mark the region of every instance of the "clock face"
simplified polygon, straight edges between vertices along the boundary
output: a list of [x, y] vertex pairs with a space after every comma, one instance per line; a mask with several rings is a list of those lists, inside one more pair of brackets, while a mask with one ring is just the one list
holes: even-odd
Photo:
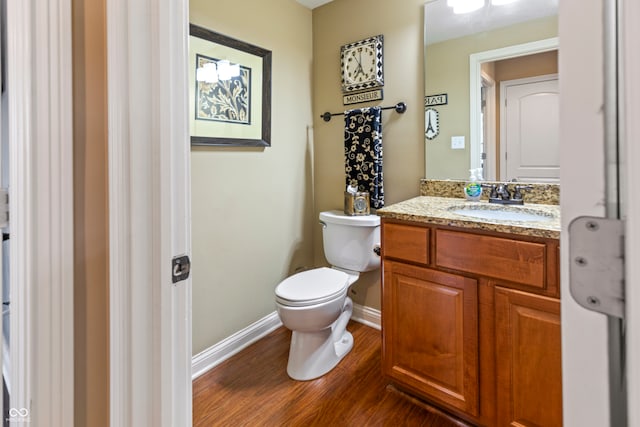
[[376, 79], [376, 61], [375, 48], [373, 44], [369, 44], [349, 49], [345, 52], [344, 61], [345, 61], [343, 78], [346, 84], [350, 85], [361, 84], [373, 81]]
[[383, 73], [383, 56], [382, 52], [383, 44], [383, 35], [373, 37], [344, 45], [341, 49], [342, 87], [343, 92], [349, 92], [384, 86]]
[[366, 203], [366, 199], [361, 197], [356, 197], [354, 201], [354, 210], [357, 212], [365, 212], [367, 207]]

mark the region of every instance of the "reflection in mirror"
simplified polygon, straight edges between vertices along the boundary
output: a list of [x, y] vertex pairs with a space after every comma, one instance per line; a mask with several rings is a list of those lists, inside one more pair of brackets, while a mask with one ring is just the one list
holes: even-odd
[[[426, 140], [426, 177], [433, 179], [467, 179], [471, 168], [483, 168], [483, 179], [541, 182], [558, 182], [559, 170], [558, 141], [557, 0], [521, 1], [501, 6], [491, 6], [489, 0], [484, 8], [469, 14], [454, 14], [445, 0], [435, 0], [425, 4], [425, 107], [437, 110], [439, 129], [436, 137]], [[447, 104], [439, 105], [435, 94], [446, 94]], [[452, 141], [457, 141], [456, 148], [452, 148]]]

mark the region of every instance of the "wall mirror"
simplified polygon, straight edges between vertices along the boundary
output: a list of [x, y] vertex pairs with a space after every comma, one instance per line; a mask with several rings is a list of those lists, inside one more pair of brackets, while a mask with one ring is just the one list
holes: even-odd
[[267, 50], [192, 24], [190, 28], [189, 47], [189, 117], [191, 141], [192, 145], [227, 146], [270, 146], [271, 94], [271, 52]]
[[[507, 4], [497, 5], [498, 1], [484, 0], [484, 6], [470, 13], [456, 14], [447, 4], [447, 0], [432, 0], [424, 4], [425, 133], [425, 177], [433, 179], [468, 179], [470, 169], [482, 169], [483, 178], [489, 180], [543, 182], [559, 183], [558, 110], [558, 54], [557, 21], [558, 0], [517, 0]], [[437, 120], [437, 132], [435, 138], [432, 126], [431, 120]]]

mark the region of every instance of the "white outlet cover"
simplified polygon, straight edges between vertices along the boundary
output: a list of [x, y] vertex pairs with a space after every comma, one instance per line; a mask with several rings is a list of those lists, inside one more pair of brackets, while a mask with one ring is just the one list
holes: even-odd
[[463, 136], [452, 136], [451, 139], [451, 148], [454, 149], [464, 149], [465, 147], [465, 137]]

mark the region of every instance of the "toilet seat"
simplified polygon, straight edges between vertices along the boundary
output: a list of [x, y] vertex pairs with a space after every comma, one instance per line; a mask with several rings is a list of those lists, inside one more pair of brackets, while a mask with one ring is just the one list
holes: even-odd
[[295, 307], [314, 305], [330, 301], [344, 295], [349, 285], [349, 275], [345, 272], [330, 268], [324, 267], [311, 270], [301, 272], [287, 278], [276, 287], [275, 293], [277, 302], [284, 305]]

